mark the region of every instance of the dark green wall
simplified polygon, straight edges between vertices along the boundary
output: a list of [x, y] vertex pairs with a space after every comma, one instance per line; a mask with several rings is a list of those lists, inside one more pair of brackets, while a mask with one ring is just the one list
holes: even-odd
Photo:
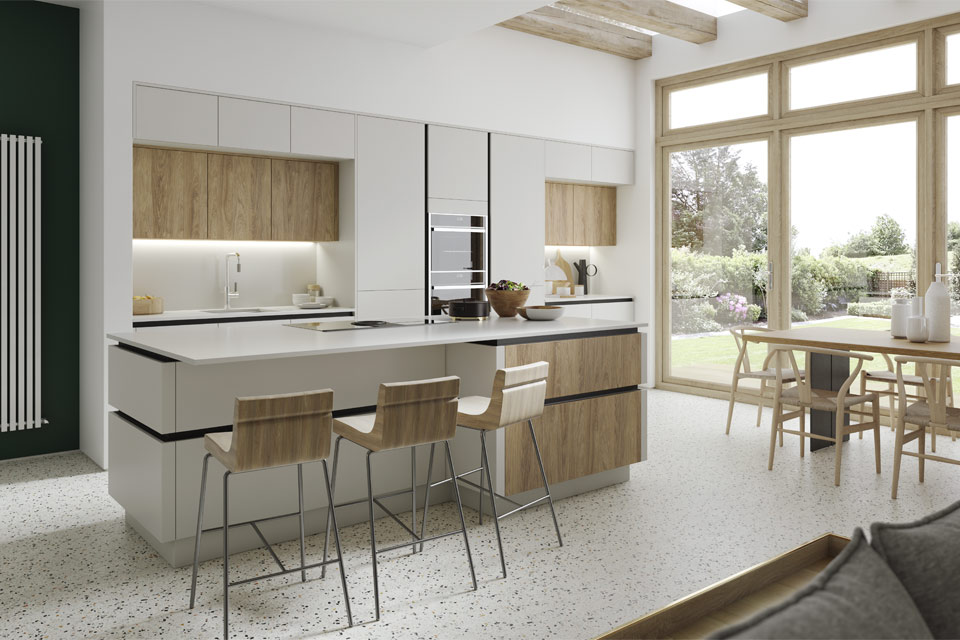
[[43, 360], [42, 365], [43, 417], [51, 422], [40, 429], [0, 434], [0, 459], [77, 449], [79, 444], [79, 361], [78, 331], [79, 237], [79, 13], [77, 9], [38, 2], [0, 0], [0, 76], [4, 85], [0, 95], [0, 133], [42, 136], [42, 190]]

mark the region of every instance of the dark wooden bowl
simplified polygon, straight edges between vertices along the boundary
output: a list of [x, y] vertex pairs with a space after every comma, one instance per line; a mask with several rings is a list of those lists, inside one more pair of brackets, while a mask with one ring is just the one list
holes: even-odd
[[530, 294], [530, 290], [502, 290], [486, 289], [485, 292], [487, 298], [494, 310], [501, 317], [516, 317], [518, 308], [523, 306]]

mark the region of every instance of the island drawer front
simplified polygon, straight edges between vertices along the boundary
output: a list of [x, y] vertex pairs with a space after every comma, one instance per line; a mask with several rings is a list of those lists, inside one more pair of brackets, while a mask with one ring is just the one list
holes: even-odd
[[176, 432], [176, 362], [157, 359], [115, 345], [108, 347], [108, 404], [158, 433], [164, 434]]
[[551, 365], [547, 385], [547, 398], [556, 398], [641, 385], [641, 369], [642, 353], [640, 332], [621, 335], [520, 344], [505, 347], [505, 366], [511, 367], [545, 360]]
[[108, 492], [125, 510], [127, 515], [134, 519], [160, 542], [169, 542], [175, 538], [175, 471], [176, 453], [175, 444], [162, 442], [125, 419], [115, 411], [108, 414], [108, 447], [110, 454], [110, 471], [108, 477]]
[[[641, 461], [642, 390], [636, 390], [546, 406], [542, 417], [533, 421], [548, 481], [552, 484], [622, 467]], [[526, 423], [507, 427], [505, 435], [505, 490], [507, 496], [543, 487], [539, 469]]]

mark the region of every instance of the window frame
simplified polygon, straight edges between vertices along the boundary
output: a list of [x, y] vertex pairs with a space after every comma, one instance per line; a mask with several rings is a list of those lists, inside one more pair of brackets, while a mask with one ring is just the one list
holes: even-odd
[[[681, 82], [671, 85], [663, 85], [661, 101], [664, 107], [661, 111], [661, 118], [658, 118], [660, 131], [667, 132], [694, 132], [711, 129], [720, 125], [731, 126], [768, 121], [772, 119], [775, 100], [774, 95], [774, 71], [772, 63], [760, 66], [738, 70], [718, 75], [706, 80], [693, 80]], [[682, 127], [672, 128], [670, 121], [670, 113], [671, 97], [674, 92], [702, 87], [742, 78], [766, 74], [767, 80], [767, 112], [763, 114]]]

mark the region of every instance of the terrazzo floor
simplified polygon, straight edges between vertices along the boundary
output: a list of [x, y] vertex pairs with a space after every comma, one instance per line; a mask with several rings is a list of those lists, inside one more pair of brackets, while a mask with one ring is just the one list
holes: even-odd
[[[833, 450], [798, 458], [798, 439], [788, 436], [771, 473], [766, 470], [768, 429], [753, 427], [754, 408], [739, 405], [730, 437], [723, 436], [726, 402], [660, 391], [649, 392], [649, 461], [634, 466], [630, 482], [559, 501], [556, 506], [566, 546], [558, 548], [546, 507], [527, 510], [502, 523], [510, 578], [501, 580], [493, 524], [476, 525], [476, 512], [466, 513], [480, 588], [473, 593], [459, 536], [428, 544], [426, 554], [412, 556], [404, 549], [385, 555], [380, 564], [382, 620], [374, 624], [367, 525], [349, 526], [342, 531], [355, 626], [348, 630], [335, 567], [321, 580], [315, 569], [304, 586], [296, 575], [232, 589], [231, 633], [234, 638], [342, 637], [351, 638], [589, 638], [829, 531], [846, 534], [875, 520], [911, 521], [960, 498], [960, 470], [950, 465], [928, 462], [923, 486], [916, 481], [916, 459], [905, 458], [899, 500], [889, 499], [893, 434], [884, 428], [882, 443], [883, 475], [874, 474], [872, 439], [855, 440], [844, 448], [842, 487], [833, 487]], [[121, 508], [107, 495], [107, 476], [80, 453], [71, 453], [0, 463], [0, 637], [5, 638], [209, 638], [221, 635], [221, 563], [212, 560], [201, 565], [197, 609], [188, 610], [190, 568], [172, 569], [124, 522]], [[266, 552], [253, 551], [231, 556], [234, 578], [273, 570]], [[377, 522], [380, 544], [403, 540], [400, 528], [385, 519]], [[431, 510], [431, 523], [455, 525], [456, 512], [449, 503]], [[960, 442], [938, 439], [940, 454], [960, 458]], [[297, 543], [278, 545], [280, 556], [295, 565]], [[319, 556], [323, 537], [308, 537], [308, 561]]]

